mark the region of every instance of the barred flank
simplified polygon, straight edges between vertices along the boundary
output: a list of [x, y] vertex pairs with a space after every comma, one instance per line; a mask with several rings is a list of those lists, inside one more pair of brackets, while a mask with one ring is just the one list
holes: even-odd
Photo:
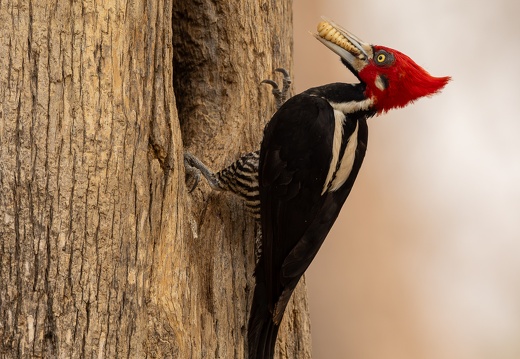
[[246, 204], [246, 206], [253, 214], [256, 218], [260, 218], [260, 203], [258, 179], [259, 155], [259, 151], [254, 151], [243, 156], [229, 166], [217, 173], [216, 176], [222, 190], [228, 190], [243, 198]]

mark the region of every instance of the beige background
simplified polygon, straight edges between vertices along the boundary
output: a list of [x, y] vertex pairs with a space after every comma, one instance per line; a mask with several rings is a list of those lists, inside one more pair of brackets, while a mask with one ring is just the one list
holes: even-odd
[[308, 272], [314, 359], [434, 359], [520, 359], [520, 60], [520, 2], [504, 0], [491, 1], [407, 0], [321, 1], [295, 0], [294, 26], [295, 36], [295, 89], [297, 93], [309, 87], [337, 81], [352, 82], [354, 78], [331, 52], [309, 35], [324, 14], [366, 41], [395, 48], [407, 54], [435, 76], [451, 75], [453, 80], [441, 95], [419, 101], [412, 106], [371, 120], [368, 152], [356, 185], [329, 237]]

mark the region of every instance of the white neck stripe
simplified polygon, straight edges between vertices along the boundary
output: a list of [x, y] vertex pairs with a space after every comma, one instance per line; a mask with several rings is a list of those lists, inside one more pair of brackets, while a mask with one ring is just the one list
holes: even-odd
[[367, 110], [373, 106], [374, 102], [372, 98], [368, 98], [361, 101], [354, 101], [337, 103], [329, 101], [329, 103], [333, 108], [335, 110], [340, 111], [344, 114], [347, 115], [354, 112]]

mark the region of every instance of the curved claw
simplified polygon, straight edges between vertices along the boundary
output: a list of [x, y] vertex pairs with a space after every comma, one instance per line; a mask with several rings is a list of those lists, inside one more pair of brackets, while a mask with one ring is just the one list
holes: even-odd
[[267, 79], [262, 81], [261, 82], [262, 85], [263, 83], [271, 85], [274, 89], [278, 89], [278, 85], [275, 81]]
[[283, 78], [283, 87], [282, 91], [288, 92], [290, 85], [292, 82], [292, 81], [288, 72], [288, 71], [283, 68], [278, 68], [274, 70], [281, 73], [282, 73], [284, 77]]
[[274, 95], [277, 105], [277, 107], [278, 109], [281, 104], [279, 104], [281, 96], [283, 95], [281, 90], [280, 90], [278, 85], [275, 81], [267, 79], [262, 81], [261, 84], [264, 83], [269, 85], [272, 86], [272, 94]]
[[282, 68], [276, 68], [274, 71], [282, 73], [284, 76], [285, 77], [289, 79], [290, 82], [290, 77], [288, 71], [286, 69]]
[[196, 157], [188, 152], [184, 152], [184, 159], [186, 171], [187, 174], [195, 178], [196, 183], [197, 185], [201, 174], [205, 177], [208, 183], [212, 189], [220, 191], [223, 190], [217, 177], [205, 164]]
[[189, 188], [188, 189], [188, 193], [192, 193], [199, 183], [200, 179], [200, 172], [193, 164], [193, 155], [188, 152], [184, 152], [184, 171], [186, 174], [186, 184]]
[[282, 83], [283, 85], [281, 90], [276, 82], [272, 80], [264, 80], [260, 83], [265, 83], [270, 85], [273, 87], [272, 94], [274, 95], [276, 103], [276, 107], [278, 110], [287, 99], [290, 88], [292, 82], [289, 73], [286, 69], [280, 67], [275, 69], [274, 72], [279, 72], [283, 75], [283, 79]]
[[200, 180], [200, 176], [201, 174], [199, 170], [195, 167], [192, 164], [192, 160], [193, 156], [189, 153], [185, 153], [184, 156], [185, 172], [187, 176], [190, 180], [190, 182], [193, 181], [193, 183], [188, 190], [188, 193], [191, 193], [197, 186]]

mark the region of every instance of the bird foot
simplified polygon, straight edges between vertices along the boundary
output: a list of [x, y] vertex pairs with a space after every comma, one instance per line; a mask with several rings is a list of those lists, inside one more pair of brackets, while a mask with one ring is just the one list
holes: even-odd
[[274, 70], [283, 74], [282, 87], [281, 91], [276, 81], [270, 80], [271, 79], [263, 80], [261, 83], [269, 84], [273, 87], [272, 92], [275, 98], [276, 102], [276, 109], [278, 110], [288, 98], [288, 96], [292, 81], [288, 72], [288, 71], [283, 68], [278, 68]]
[[200, 170], [193, 166], [191, 161], [190, 161], [194, 156], [186, 152], [184, 156], [185, 171], [186, 177], [186, 183], [189, 189], [188, 192], [191, 193], [197, 186], [200, 180], [201, 173]]
[[191, 192], [195, 189], [198, 184], [200, 180], [201, 173], [206, 179], [211, 188], [215, 190], [221, 190], [219, 181], [217, 179], [215, 174], [201, 161], [196, 157], [189, 152], [185, 152], [184, 155], [185, 170], [187, 175], [186, 182], [190, 188], [189, 192]]

